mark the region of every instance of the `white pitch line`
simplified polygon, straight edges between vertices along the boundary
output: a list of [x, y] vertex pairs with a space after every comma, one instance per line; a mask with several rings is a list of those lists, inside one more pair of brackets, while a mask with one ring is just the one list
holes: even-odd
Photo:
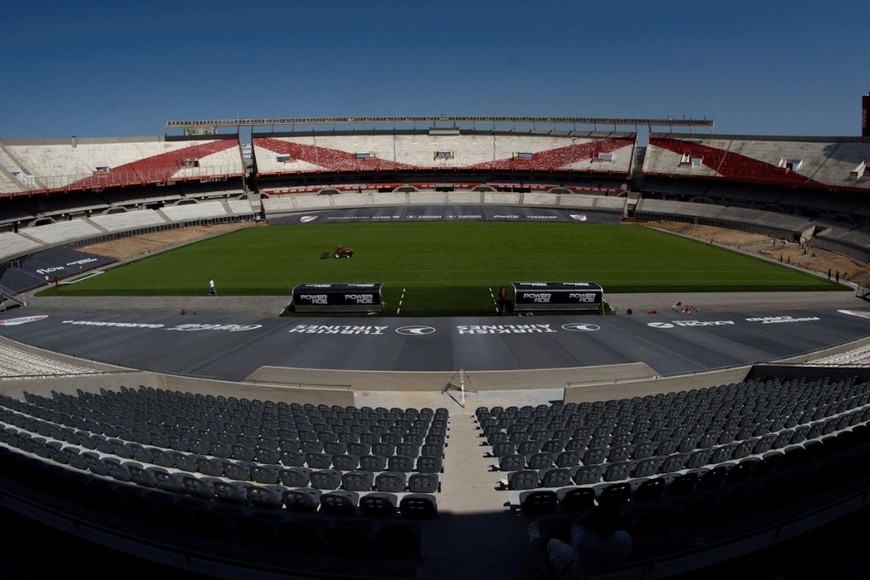
[[400, 313], [403, 302], [406, 290], [406, 288], [403, 288], [400, 297], [398, 307], [396, 311], [397, 316]]
[[85, 275], [76, 277], [75, 279], [58, 282], [62, 285], [70, 285], [105, 273], [105, 271], [100, 270], [96, 270]]

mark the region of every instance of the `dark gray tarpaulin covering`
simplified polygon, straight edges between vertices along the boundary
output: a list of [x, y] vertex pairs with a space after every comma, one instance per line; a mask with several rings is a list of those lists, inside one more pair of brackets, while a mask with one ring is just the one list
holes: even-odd
[[241, 381], [263, 365], [341, 370], [418, 371], [545, 369], [644, 362], [662, 376], [666, 376], [771, 361], [823, 349], [865, 337], [870, 331], [870, 313], [866, 310], [788, 310], [766, 309], [749, 312], [721, 312], [686, 315], [672, 311], [653, 315], [615, 316], [609, 315], [410, 318], [384, 317], [311, 317], [259, 318], [233, 314], [181, 315], [52, 313], [43, 314], [30, 307], [0, 315], [0, 336], [55, 351], [117, 365], [162, 372]]
[[92, 270], [103, 267], [115, 262], [114, 258], [84, 252], [69, 248], [54, 248], [23, 259], [19, 263], [8, 268], [0, 279], [0, 285], [17, 294], [53, 282], [56, 278], [60, 280]]

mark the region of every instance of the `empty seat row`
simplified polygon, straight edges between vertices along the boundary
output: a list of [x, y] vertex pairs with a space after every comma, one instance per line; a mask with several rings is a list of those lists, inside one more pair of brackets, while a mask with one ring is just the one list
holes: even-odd
[[437, 501], [432, 494], [414, 493], [405, 494], [400, 497], [393, 493], [383, 492], [374, 492], [363, 495], [350, 491], [337, 491], [322, 493], [318, 490], [306, 489], [302, 490], [292, 489], [284, 491], [283, 502], [287, 510], [295, 512], [312, 513], [317, 511], [331, 515], [353, 515], [357, 513], [368, 516], [381, 517], [391, 517], [398, 514], [407, 518], [430, 518], [437, 515]]
[[[153, 480], [156, 473], [178, 470], [192, 475], [199, 474], [210, 477], [265, 484], [278, 484], [290, 487], [310, 486], [321, 489], [351, 488], [357, 491], [377, 490], [400, 492], [406, 489], [416, 492], [433, 492], [440, 489], [441, 457], [420, 457], [416, 462], [406, 457], [401, 461], [388, 461], [384, 457], [368, 456], [348, 464], [346, 471], [329, 468], [315, 469], [304, 466], [286, 466], [274, 464], [261, 464], [169, 451], [149, 455], [150, 462], [142, 462], [113, 455], [108, 455], [36, 436], [10, 428], [0, 429], [0, 442], [47, 459], [100, 475], [107, 475], [123, 481], [132, 481], [142, 484]], [[367, 482], [359, 481], [367, 475]]]
[[748, 381], [739, 385], [730, 385], [651, 396], [592, 403], [541, 405], [537, 407], [478, 408], [475, 414], [481, 426], [496, 424], [505, 429], [513, 424], [553, 426], [565, 426], [579, 421], [588, 425], [598, 425], [606, 417], [610, 417], [603, 424], [613, 424], [618, 419], [634, 422], [657, 418], [674, 418], [682, 421], [694, 417], [728, 417], [743, 415], [767, 408], [768, 404], [783, 410], [780, 414], [786, 415], [824, 407], [829, 415], [867, 404], [869, 384], [863, 383], [854, 384], [854, 379], [833, 384], [826, 381], [794, 381], [795, 387], [784, 386], [777, 378], [765, 381]]
[[[130, 393], [148, 392], [145, 388], [135, 391], [122, 388], [123, 394], [105, 391], [98, 395], [80, 391], [77, 397], [53, 393], [53, 399], [25, 394], [30, 403], [10, 400], [10, 407], [25, 413], [33, 413], [52, 421], [70, 426], [115, 438], [121, 433], [128, 439], [157, 430], [176, 436], [193, 432], [208, 441], [232, 445], [237, 443], [253, 447], [257, 438], [264, 436], [274, 439], [297, 439], [301, 441], [331, 441], [377, 443], [385, 436], [384, 442], [393, 444], [443, 442], [446, 437], [449, 415], [446, 409], [378, 409], [276, 404], [252, 404], [254, 415], [244, 415], [220, 409], [212, 416], [202, 410], [179, 415], [176, 397], [186, 401], [194, 396], [180, 393], [168, 395], [167, 407], [150, 414], [129, 403], [131, 396], [135, 401], [141, 397]], [[229, 407], [245, 405], [231, 398], [225, 401]], [[336, 415], [359, 416], [361, 419], [340, 419]], [[318, 417], [317, 422], [308, 421], [309, 416]], [[40, 411], [46, 408], [52, 410], [47, 414]]]
[[609, 447], [587, 443], [588, 439], [569, 439], [564, 444], [559, 440], [513, 442], [502, 440], [492, 445], [492, 455], [498, 459], [499, 470], [512, 471], [520, 469], [541, 469], [549, 467], [568, 467], [614, 463], [658, 457], [665, 458], [676, 453], [689, 453], [699, 457], [707, 456], [707, 462], [718, 463], [750, 454], [756, 454], [819, 437], [870, 420], [870, 406], [808, 424], [798, 425], [792, 429], [781, 428], [778, 432], [769, 432], [765, 425], [751, 426], [741, 429], [735, 427], [719, 431], [711, 431], [701, 434], [690, 434], [679, 437], [648, 439], [646, 432], [635, 434], [636, 442], [628, 435], [614, 437], [612, 442], [618, 442], [622, 445]]
[[[377, 475], [385, 481], [384, 489], [377, 489], [378, 481], [370, 472], [355, 472], [342, 474], [325, 471], [308, 473], [312, 482], [321, 482], [319, 486], [294, 488], [277, 485], [262, 485], [165, 469], [161, 467], [143, 465], [109, 456], [101, 457], [95, 452], [72, 453], [72, 446], [60, 451], [68, 460], [68, 465], [78, 470], [71, 470], [55, 463], [45, 463], [1, 446], [3, 458], [15, 460], [26, 465], [52, 467], [56, 475], [69, 481], [80, 481], [86, 488], [91, 481], [95, 486], [107, 480], [113, 480], [131, 488], [118, 487], [119, 492], [134, 488], [150, 489], [170, 494], [188, 496], [201, 500], [212, 500], [216, 503], [300, 512], [320, 511], [326, 514], [345, 515], [356, 513], [366, 516], [384, 516], [400, 515], [407, 518], [431, 517], [437, 514], [437, 501], [433, 493], [439, 490], [440, 482], [435, 474], [413, 474], [406, 484], [405, 474], [385, 472]], [[39, 485], [54, 485], [60, 482], [41, 481]]]
[[[865, 465], [870, 449], [867, 427], [863, 425], [855, 429], [818, 441], [807, 442], [805, 446], [790, 446], [783, 450], [775, 450], [758, 457], [750, 457], [713, 466], [612, 482], [592, 481], [576, 486], [547, 489], [531, 487], [516, 487], [522, 490], [517, 500], [520, 508], [534, 514], [553, 511], [558, 507], [567, 512], [588, 509], [595, 505], [610, 504], [632, 508], [633, 513], [646, 515], [645, 511], [636, 511], [662, 499], [669, 499], [671, 507], [678, 505], [673, 499], [691, 496], [696, 492], [709, 494], [726, 517], [732, 503], [721, 498], [726, 497], [748, 506], [752, 501], [775, 502], [789, 499], [781, 495], [790, 494], [790, 500], [801, 501], [805, 496], [802, 485], [820, 486], [827, 482], [842, 486], [836, 475], [856, 473], [856, 467]], [[517, 483], [521, 485], [527, 476], [517, 477]]]
[[338, 418], [413, 420], [418, 418], [446, 420], [449, 414], [446, 409], [382, 408], [329, 406], [324, 404], [318, 405], [251, 400], [242, 398], [196, 394], [143, 387], [132, 389], [122, 386], [119, 392], [102, 389], [99, 394], [78, 391], [76, 397], [52, 392], [52, 399], [26, 394], [28, 400], [47, 405], [54, 405], [60, 408], [81, 408], [89, 410], [101, 410], [123, 416], [129, 415], [131, 409], [158, 410], [162, 413], [181, 410], [194, 413], [179, 413], [179, 419], [186, 415], [188, 421], [212, 415], [218, 417], [255, 418], [266, 416], [304, 420], [328, 420]]
[[508, 472], [505, 485], [509, 489], [532, 489], [538, 487], [558, 487], [566, 485], [566, 480], [578, 485], [588, 485], [661, 475], [713, 466], [754, 456], [759, 457], [768, 452], [800, 444], [808, 440], [811, 433], [822, 437], [824, 429], [820, 429], [816, 432], [809, 428], [805, 430], [792, 430], [708, 449], [699, 449], [692, 452], [678, 452], [665, 456], [655, 456], [637, 460], [630, 459], [611, 463], [596, 462], [574, 466], [569, 464], [552, 466], [549, 462], [533, 463], [520, 456], [506, 456], [502, 458], [501, 469]]

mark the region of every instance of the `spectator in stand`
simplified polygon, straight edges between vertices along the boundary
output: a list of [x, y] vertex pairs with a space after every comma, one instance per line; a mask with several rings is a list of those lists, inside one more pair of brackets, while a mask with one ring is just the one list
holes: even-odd
[[613, 506], [597, 506], [592, 512], [578, 519], [571, 529], [570, 545], [557, 538], [550, 539], [547, 546], [548, 559], [561, 580], [574, 580], [584, 578], [589, 570], [615, 564], [626, 559], [631, 552], [633, 541], [629, 533], [621, 529], [619, 523], [620, 517], [618, 511]]

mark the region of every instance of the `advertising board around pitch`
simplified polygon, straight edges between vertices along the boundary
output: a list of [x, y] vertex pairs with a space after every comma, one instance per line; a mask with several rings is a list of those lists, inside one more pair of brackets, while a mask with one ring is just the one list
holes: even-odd
[[592, 282], [513, 282], [514, 298], [514, 310], [519, 312], [526, 311], [550, 310], [579, 311], [601, 311], [603, 304], [603, 289], [599, 284]]
[[383, 310], [382, 288], [383, 284], [379, 283], [305, 283], [299, 284], [293, 289], [292, 298], [292, 308], [297, 312], [379, 312]]

